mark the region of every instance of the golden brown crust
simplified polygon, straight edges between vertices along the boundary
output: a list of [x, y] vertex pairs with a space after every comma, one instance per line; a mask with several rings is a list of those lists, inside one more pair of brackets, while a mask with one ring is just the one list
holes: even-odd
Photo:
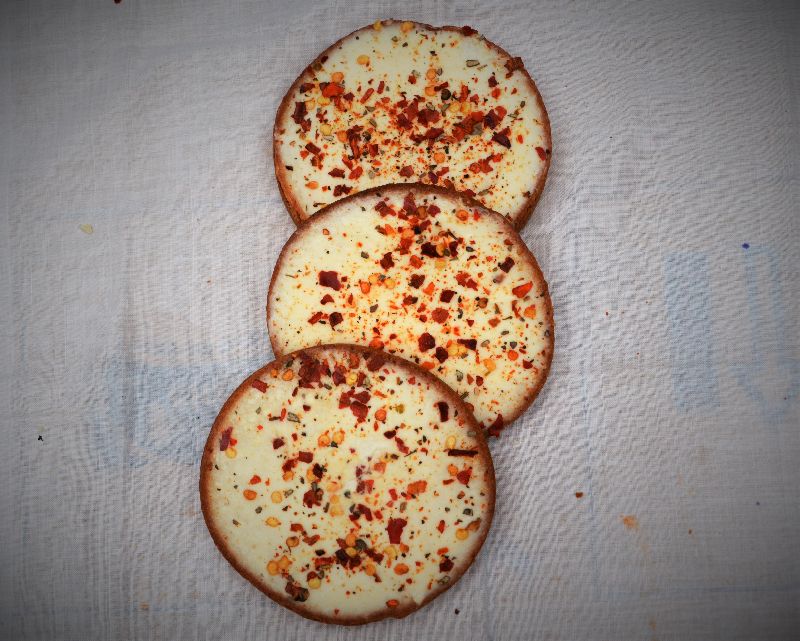
[[[216, 546], [225, 558], [240, 574], [272, 600], [306, 618], [322, 622], [349, 626], [360, 625], [387, 618], [404, 618], [428, 603], [454, 585], [472, 565], [490, 530], [495, 508], [496, 490], [495, 476], [492, 458], [482, 431], [469, 410], [456, 393], [441, 381], [420, 367], [399, 357], [369, 348], [346, 344], [331, 344], [299, 350], [279, 357], [248, 376], [229, 397], [221, 409], [210, 431], [202, 456], [199, 483], [202, 514]], [[373, 354], [378, 354], [398, 368], [408, 370], [412, 375], [425, 380], [451, 403], [475, 432], [480, 453], [486, 463], [485, 480], [490, 491], [485, 515], [487, 526], [482, 530], [462, 570], [454, 572], [450, 581], [429, 593], [421, 603], [414, 605], [400, 606], [392, 610], [383, 610], [364, 617], [334, 618], [309, 611], [299, 603], [261, 583], [258, 578], [247, 571], [228, 548], [211, 515], [209, 473], [213, 466], [212, 457], [227, 414], [238, 401], [242, 394], [251, 387], [250, 383], [256, 378], [283, 364], [287, 360], [306, 354], [312, 356], [333, 350], [357, 354], [367, 361]]]
[[[373, 28], [369, 25], [358, 29], [336, 41], [321, 53], [301, 72], [285, 94], [279, 105], [273, 127], [273, 159], [276, 177], [282, 199], [292, 219], [298, 226], [308, 218], [293, 193], [288, 180], [286, 167], [279, 161], [276, 140], [280, 136], [279, 125], [292, 105], [292, 98], [307, 74], [313, 74], [313, 67], [318, 64], [345, 40], [358, 33]], [[550, 165], [552, 154], [552, 139], [549, 117], [538, 88], [527, 70], [524, 66], [518, 69], [526, 78], [542, 112], [547, 154], [544, 163], [544, 167], [530, 196], [518, 211], [510, 213], [507, 217], [517, 230], [521, 230], [529, 219], [543, 191]], [[436, 27], [429, 24], [411, 21], [417, 27], [433, 31], [454, 31], [459, 32], [468, 27], [446, 26]], [[487, 45], [510, 60], [514, 59], [506, 50], [484, 37]], [[405, 21], [394, 19], [381, 20], [384, 25], [398, 24]]]
[[412, 191], [421, 196], [437, 196], [460, 199], [463, 207], [469, 209], [477, 209], [511, 227], [515, 242], [526, 257], [535, 275], [534, 286], [543, 292], [546, 309], [546, 317], [549, 321], [550, 340], [543, 372], [537, 385], [529, 390], [522, 402], [517, 405], [508, 417], [503, 416], [503, 427], [507, 426], [522, 414], [535, 400], [549, 376], [554, 351], [555, 333], [552, 304], [547, 283], [535, 257], [506, 217], [485, 207], [475, 199], [463, 193], [437, 186], [421, 183], [398, 183], [371, 188], [343, 198], [319, 210], [314, 216], [299, 227], [286, 242], [282, 249], [272, 273], [267, 294], [266, 317], [268, 332], [273, 352], [277, 356], [281, 355], [280, 346], [271, 324], [271, 307], [272, 295], [277, 275], [288, 253], [295, 244], [301, 242], [311, 219], [319, 222], [328, 217], [335, 219], [336, 209], [360, 198], [368, 197], [372, 194], [383, 194]]

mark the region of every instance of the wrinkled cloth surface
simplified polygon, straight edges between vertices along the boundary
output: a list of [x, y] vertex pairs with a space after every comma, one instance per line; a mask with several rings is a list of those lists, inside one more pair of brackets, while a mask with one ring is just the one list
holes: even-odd
[[[440, 639], [444, 640], [601, 639], [788, 639], [800, 628], [800, 286], [800, 13], [791, 2], [416, 2], [330, 2], [41, 0], [0, 5], [0, 347], [5, 371], [0, 381], [4, 461], [0, 469], [0, 639]], [[540, 87], [553, 125], [553, 163], [543, 197], [522, 236], [538, 258], [551, 287], [556, 321], [556, 354], [549, 382], [532, 408], [491, 445], [497, 470], [498, 501], [493, 530], [472, 569], [449, 592], [405, 620], [346, 629], [309, 622], [271, 602], [239, 576], [217, 552], [203, 522], [197, 490], [200, 452], [217, 410], [244, 376], [271, 358], [264, 311], [268, 281], [280, 248], [295, 228], [280, 200], [271, 161], [271, 127], [281, 95], [315, 54], [347, 32], [386, 17], [472, 26], [523, 60]]]

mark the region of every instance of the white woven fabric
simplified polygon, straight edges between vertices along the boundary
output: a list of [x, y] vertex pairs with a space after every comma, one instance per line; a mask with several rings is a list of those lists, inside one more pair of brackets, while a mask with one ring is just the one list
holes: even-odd
[[[346, 1], [273, 4], [251, 0], [37, 2], [0, 5], [0, 346], [5, 370], [0, 385], [5, 462], [0, 468], [0, 636], [4, 639], [434, 639], [462, 641], [500, 639], [789, 639], [800, 629], [800, 222], [800, 4], [788, 2], [430, 2]], [[268, 280], [280, 247], [294, 229], [279, 197], [270, 159], [271, 126], [278, 102], [297, 73], [325, 46], [357, 27], [391, 16], [439, 24], [469, 24], [524, 60], [540, 87], [553, 124], [553, 166], [540, 205], [523, 233], [551, 284], [556, 320], [556, 355], [550, 380], [534, 406], [492, 446], [498, 476], [498, 508], [492, 533], [473, 568], [453, 589], [408, 619], [349, 629], [313, 624], [273, 604], [234, 572], [215, 549], [198, 509], [198, 460], [207, 431], [222, 402], [246, 374], [271, 357], [263, 313]]]

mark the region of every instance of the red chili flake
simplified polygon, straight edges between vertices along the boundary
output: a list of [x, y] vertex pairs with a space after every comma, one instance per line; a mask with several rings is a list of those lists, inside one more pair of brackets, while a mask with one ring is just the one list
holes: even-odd
[[440, 401], [436, 403], [439, 413], [441, 422], [447, 421], [449, 418], [449, 407], [447, 403], [443, 401]]
[[376, 371], [382, 367], [386, 363], [386, 358], [381, 354], [373, 354], [368, 360], [366, 364], [368, 370], [372, 372]]
[[[320, 383], [323, 370], [323, 366], [321, 362], [312, 358], [304, 357], [298, 372], [301, 386], [306, 387], [311, 387], [316, 383]], [[331, 318], [334, 316], [331, 313]]]
[[463, 26], [461, 29], [461, 33], [466, 36], [468, 36], [473, 35], [478, 33], [477, 31], [469, 26]]
[[363, 167], [359, 166], [353, 169], [348, 175], [348, 179], [354, 180], [359, 178], [363, 173]]
[[415, 214], [417, 210], [417, 207], [412, 193], [410, 192], [405, 195], [403, 202], [403, 210], [410, 214]]
[[426, 108], [419, 112], [418, 121], [423, 125], [434, 124], [440, 120], [441, 116], [439, 112], [433, 109]]
[[257, 475], [253, 475], [250, 480], [248, 484], [258, 484], [262, 481], [261, 480], [260, 476]]
[[418, 341], [419, 350], [424, 352], [434, 347], [435, 347], [435, 339], [428, 333], [426, 332], [419, 336]]
[[352, 187], [340, 184], [335, 186], [333, 193], [334, 197], [336, 197], [348, 194], [352, 189]]
[[390, 497], [391, 495], [392, 500], [397, 500], [398, 497], [397, 496], [396, 490], [393, 488], [392, 487], [389, 491]]
[[368, 412], [368, 407], [365, 405], [357, 401], [355, 401], [350, 404], [350, 408], [353, 413], [357, 419], [357, 422], [362, 422], [366, 419]]
[[478, 454], [477, 450], [452, 449], [448, 451], [448, 455], [458, 457], [472, 457]]
[[455, 296], [456, 292], [452, 290], [443, 290], [440, 295], [440, 301], [445, 303], [449, 303], [452, 299]]
[[442, 533], [443, 533], [445, 529], [445, 522], [444, 520], [440, 520], [439, 525], [438, 523], [437, 528], [441, 534]]
[[500, 433], [503, 428], [504, 424], [503, 418], [501, 414], [498, 415], [492, 424], [488, 428], [488, 435], [498, 437]]
[[374, 90], [373, 88], [369, 88], [364, 94], [360, 100], [362, 104], [366, 103], [369, 98], [373, 94]]
[[508, 71], [508, 75], [512, 74], [516, 70], [524, 68], [524, 63], [520, 57], [514, 57], [506, 62], [505, 66]]
[[359, 480], [357, 485], [356, 492], [363, 494], [368, 494], [373, 491], [374, 481], [373, 479], [365, 479], [363, 480]]
[[532, 282], [529, 282], [518, 286], [512, 289], [512, 293], [516, 296], [520, 298], [524, 297], [531, 290], [533, 285]]
[[225, 451], [230, 444], [233, 427], [228, 427], [227, 429], [223, 430], [221, 434], [219, 439], [219, 443], [220, 451]]
[[292, 523], [290, 526], [290, 531], [297, 532], [304, 532], [305, 530], [303, 525], [299, 523]]
[[500, 133], [495, 133], [492, 137], [493, 141], [507, 148], [511, 148], [511, 143], [507, 135]]
[[430, 140], [434, 140], [443, 134], [444, 130], [441, 128], [431, 128], [425, 133], [425, 138]]
[[292, 117], [293, 121], [297, 124], [302, 124], [303, 121], [307, 113], [305, 102], [301, 101], [295, 103], [295, 108]]
[[531, 369], [533, 366], [533, 362], [528, 360], [523, 360], [523, 368], [526, 369]]
[[441, 572], [449, 572], [455, 566], [452, 560], [446, 557], [439, 563], [439, 568]]
[[312, 508], [316, 505], [320, 505], [322, 500], [322, 495], [323, 493], [321, 489], [311, 489], [304, 493], [303, 498], [303, 502], [308, 508]]
[[405, 114], [402, 113], [398, 115], [397, 122], [398, 126], [403, 129], [411, 129], [413, 125]]
[[513, 266], [514, 266], [515, 262], [511, 256], [508, 256], [504, 261], [498, 264], [498, 266], [503, 272], [508, 273]]
[[448, 352], [444, 347], [438, 346], [435, 351], [435, 355], [438, 361], [442, 363], [446, 361], [448, 357]]
[[332, 328], [339, 324], [343, 321], [343, 317], [341, 313], [337, 312], [334, 312], [329, 315], [329, 323]]
[[298, 459], [296, 458], [290, 458], [285, 461], [282, 466], [282, 471], [287, 472], [293, 469], [297, 465]]
[[425, 279], [425, 275], [421, 274], [413, 274], [410, 279], [410, 286], [414, 288], [418, 288], [424, 283]]
[[266, 392], [267, 388], [267, 384], [262, 381], [258, 379], [254, 379], [251, 383], [251, 386], [256, 389], [263, 393]]
[[395, 437], [396, 435], [396, 430], [389, 430], [383, 433], [383, 434], [387, 439], [391, 439]]
[[467, 468], [457, 473], [456, 477], [459, 482], [467, 486], [470, 480], [472, 468]]
[[421, 252], [423, 256], [434, 258], [440, 257], [436, 250], [435, 246], [428, 242], [424, 242], [420, 247]]
[[445, 309], [441, 308], [437, 308], [431, 312], [431, 316], [432, 320], [438, 323], [443, 323], [447, 320], [449, 316], [449, 312]]
[[380, 262], [381, 267], [385, 270], [387, 270], [394, 266], [394, 261], [393, 261], [391, 252], [387, 252], [382, 258]]
[[456, 276], [456, 281], [462, 286], [475, 290], [477, 290], [477, 282], [471, 278], [469, 274], [465, 272], [459, 272]]
[[536, 151], [542, 161], [546, 160], [547, 156], [546, 152], [545, 151], [542, 147], [536, 147]]
[[463, 345], [472, 351], [476, 350], [477, 344], [477, 339], [457, 339], [458, 343]]
[[386, 527], [389, 537], [390, 543], [395, 544], [401, 543], [401, 538], [403, 530], [407, 523], [406, 519], [394, 519], [390, 518], [388, 522], [387, 529]]
[[303, 538], [303, 542], [308, 545], [312, 545], [316, 543], [321, 538], [320, 535], [316, 534], [312, 536], [307, 536]]
[[345, 174], [344, 172], [345, 171], [340, 168], [334, 168], [329, 172], [329, 175], [335, 178], [344, 178]]
[[404, 454], [408, 454], [410, 451], [408, 447], [407, 447], [402, 439], [398, 437], [395, 437], [395, 441], [400, 452]]
[[383, 92], [385, 85], [384, 81], [382, 80], [381, 80], [378, 86], [377, 93], [381, 94]]
[[339, 365], [334, 370], [331, 375], [332, 380], [335, 385], [340, 385], [346, 382], [345, 376]]
[[334, 302], [334, 301], [333, 297], [329, 294], [327, 294], [321, 299], [320, 304], [324, 305], [328, 303]]
[[488, 79], [488, 83], [490, 87], [496, 87], [498, 83], [496, 78], [493, 73], [493, 75]]
[[300, 451], [298, 455], [298, 459], [302, 462], [304, 463], [308, 463], [312, 462], [313, 458], [313, 453], [311, 452], [304, 452]]
[[285, 445], [285, 442], [283, 438], [275, 438], [273, 441], [273, 448], [276, 450]]
[[413, 74], [409, 74], [408, 78], [407, 79], [410, 84], [416, 84], [416, 78]]
[[305, 145], [305, 149], [307, 150], [311, 153], [316, 156], [317, 155], [321, 152], [321, 149], [314, 144], [310, 142]]
[[325, 287], [329, 287], [337, 291], [341, 290], [341, 285], [338, 278], [338, 273], [335, 271], [320, 271], [318, 276], [319, 284]]
[[322, 312], [315, 312], [308, 320], [309, 325], [310, 324], [314, 324], [320, 321], [324, 315], [324, 313]]

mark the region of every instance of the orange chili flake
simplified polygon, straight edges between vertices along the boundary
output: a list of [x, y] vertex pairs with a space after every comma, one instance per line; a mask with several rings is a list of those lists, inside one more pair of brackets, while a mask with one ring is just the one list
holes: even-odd
[[507, 355], [510, 361], [516, 361], [519, 355], [515, 350], [509, 350], [508, 354]]
[[384, 344], [383, 341], [378, 338], [374, 338], [370, 341], [369, 346], [374, 349], [379, 349], [383, 348]]
[[433, 294], [435, 287], [434, 283], [431, 281], [423, 290], [424, 293], [429, 296]]
[[512, 289], [512, 293], [516, 296], [520, 298], [524, 297], [532, 288], [533, 285], [531, 281], [522, 285], [520, 285]]
[[412, 495], [418, 495], [424, 492], [427, 488], [427, 483], [425, 480], [421, 480], [412, 483], [408, 485], [407, 490], [407, 494]]
[[257, 484], [261, 482], [261, 480], [260, 476], [256, 475], [253, 475], [250, 480], [249, 483], [250, 484]]
[[253, 500], [257, 497], [257, 493], [253, 490], [251, 489], [246, 489], [243, 491], [243, 495], [246, 500]]
[[335, 83], [331, 83], [326, 86], [322, 92], [322, 96], [329, 98], [340, 95], [344, 93], [344, 91], [342, 87]]
[[432, 361], [427, 361], [420, 364], [423, 369], [430, 370], [434, 369], [436, 367], [436, 363]]
[[395, 566], [394, 571], [396, 574], [401, 575], [408, 573], [409, 569], [409, 568], [406, 564], [400, 563]]
[[385, 409], [383, 408], [379, 408], [375, 413], [375, 417], [377, 421], [383, 422], [385, 421], [387, 417], [387, 413]]
[[386, 605], [390, 608], [394, 608], [398, 606], [399, 605], [399, 601], [395, 599], [391, 599], [386, 601]]
[[525, 317], [530, 318], [535, 318], [536, 316], [536, 306], [534, 305], [530, 305], [523, 312]]

